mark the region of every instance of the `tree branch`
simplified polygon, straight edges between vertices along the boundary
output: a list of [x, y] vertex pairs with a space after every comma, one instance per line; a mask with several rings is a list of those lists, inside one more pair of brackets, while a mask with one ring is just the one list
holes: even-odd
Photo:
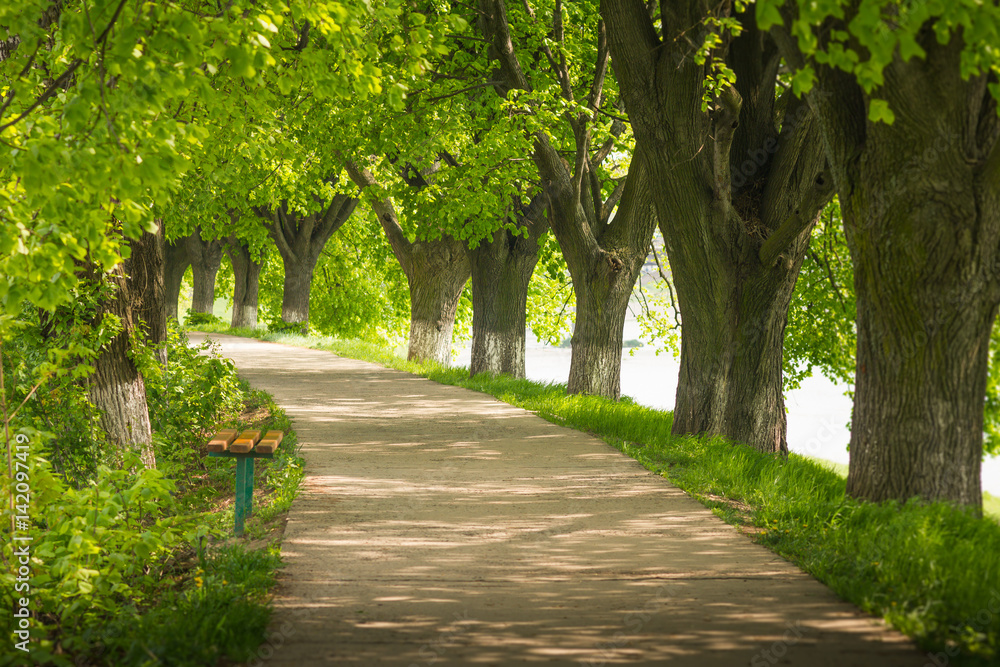
[[520, 63], [515, 53], [510, 31], [506, 10], [503, 0], [479, 0], [479, 23], [482, 34], [490, 41], [490, 58], [499, 61], [501, 77], [508, 89], [499, 91], [502, 96], [506, 97], [507, 90], [511, 89], [532, 90], [531, 86], [521, 67]]
[[343, 226], [350, 217], [356, 207], [358, 200], [345, 194], [338, 194], [333, 197], [316, 230], [318, 238], [324, 246], [331, 236]]
[[[844, 193], [848, 180], [846, 172], [847, 166], [860, 151], [865, 141], [867, 117], [863, 97], [853, 75], [813, 62], [812, 65], [818, 79], [806, 97], [818, 124], [823, 145], [829, 157], [832, 179], [837, 190]], [[803, 68], [807, 61], [798, 48], [797, 41], [788, 31], [786, 27], [776, 25], [769, 30], [784, 59], [794, 70]], [[786, 24], [790, 25], [789, 8], [784, 12]]]
[[789, 214], [779, 228], [769, 235], [761, 247], [759, 253], [760, 260], [763, 265], [770, 267], [777, 261], [779, 257], [796, 239], [804, 230], [808, 229], [815, 220], [815, 215], [811, 218], [801, 213], [799, 209]]
[[610, 53], [608, 45], [605, 24], [602, 18], [598, 24], [598, 48], [597, 57], [595, 65], [595, 73], [588, 99], [588, 107], [594, 111], [600, 111], [604, 83], [610, 58]]
[[9, 122], [0, 126], [0, 133], [19, 122], [26, 117], [42, 104], [44, 103], [66, 84], [75, 71], [84, 61], [78, 58], [74, 60], [60, 76], [54, 81], [49, 86], [26, 110]]
[[600, 240], [602, 245], [619, 248], [626, 247], [633, 253], [645, 252], [652, 234], [657, 225], [658, 217], [652, 199], [652, 191], [649, 185], [649, 170], [638, 146], [629, 167], [617, 212], [608, 225]]
[[[19, 122], [50, 98], [69, 81], [76, 69], [84, 62], [82, 58], [76, 58], [67, 68], [30, 106], [13, 120], [0, 127], [0, 133]], [[128, 0], [121, 0], [107, 25], [97, 38], [94, 45], [94, 50], [103, 45], [109, 35], [112, 28], [117, 21]]]
[[467, 92], [486, 87], [495, 86], [505, 82], [502, 80], [489, 80], [491, 81], [480, 82], [449, 93], [429, 98], [422, 100], [423, 103], [428, 104], [453, 97]]
[[[409, 274], [411, 269], [412, 245], [401, 228], [390, 198], [379, 199], [372, 197], [369, 202], [385, 233], [392, 249], [405, 273]], [[368, 169], [361, 167], [349, 159], [344, 159], [345, 167], [351, 179], [362, 191], [378, 185], [377, 181]]]
[[603, 206], [602, 225], [606, 225], [609, 221], [612, 214], [623, 193], [627, 181], [627, 177], [618, 180], [612, 192], [604, 203]]
[[[559, 64], [556, 66], [553, 58], [549, 55], [562, 89], [563, 96], [567, 101], [574, 102], [574, 96], [567, 63], [565, 55], [565, 40], [563, 18], [562, 0], [556, 0], [553, 12], [553, 25], [552, 29], [555, 40], [559, 45]], [[545, 51], [550, 50], [545, 45]]]
[[279, 209], [264, 209], [268, 212], [265, 219], [271, 221], [267, 226], [268, 233], [274, 241], [280, 253], [284, 257], [294, 258], [295, 254], [289, 243], [286, 235], [284, 215]]
[[631, 89], [644, 94], [650, 92], [652, 77], [653, 60], [660, 44], [653, 22], [642, 0], [600, 0], [600, 10], [603, 21], [607, 24], [607, 32], [610, 50], [613, 56], [612, 62], [622, 90]]
[[818, 124], [810, 106], [803, 100], [793, 100], [785, 114], [785, 120], [775, 145], [765, 144], [763, 150], [773, 153], [766, 183], [760, 199], [759, 214], [763, 228], [770, 233], [758, 253], [764, 265], [771, 266], [785, 250], [793, 244], [805, 230], [809, 229], [822, 209], [832, 196], [833, 186]]

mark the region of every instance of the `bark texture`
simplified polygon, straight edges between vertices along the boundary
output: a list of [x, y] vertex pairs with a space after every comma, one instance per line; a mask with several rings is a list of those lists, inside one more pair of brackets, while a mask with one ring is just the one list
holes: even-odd
[[185, 239], [187, 255], [193, 270], [193, 281], [192, 312], [196, 313], [213, 314], [215, 295], [215, 284], [216, 276], [221, 265], [222, 253], [222, 241], [218, 239], [203, 240], [201, 230], [198, 226], [193, 233]]
[[[411, 315], [409, 337], [408, 360], [430, 360], [448, 366], [451, 360], [451, 343], [455, 317], [461, 294], [470, 275], [470, 263], [464, 243], [445, 234], [433, 241], [410, 241], [403, 231], [391, 200], [387, 199], [375, 199], [371, 205], [407, 278], [410, 293]], [[350, 160], [346, 160], [346, 168], [352, 180], [363, 190], [377, 184], [375, 178], [369, 171]]]
[[263, 263], [254, 259], [250, 249], [245, 242], [234, 236], [229, 236], [226, 241], [224, 248], [231, 262], [234, 273], [234, 291], [231, 327], [236, 327], [253, 329], [257, 327], [259, 295], [259, 278]]
[[410, 243], [409, 254], [405, 271], [409, 284], [411, 313], [408, 360], [430, 360], [449, 366], [451, 358], [451, 344], [456, 313], [461, 294], [470, 274], [470, 267], [464, 243], [449, 237], [437, 240]]
[[163, 266], [164, 298], [164, 307], [165, 317], [178, 321], [178, 303], [184, 275], [191, 263], [187, 250], [187, 242], [185, 237], [164, 243], [164, 262]]
[[[155, 467], [155, 455], [152, 444], [151, 429], [144, 380], [130, 356], [130, 338], [136, 329], [136, 314], [141, 302], [141, 290], [133, 289], [133, 283], [126, 274], [124, 266], [119, 264], [108, 276], [102, 277], [94, 271], [90, 276], [91, 281], [106, 280], [108, 284], [108, 296], [97, 312], [97, 322], [107, 313], [116, 316], [122, 321], [123, 329], [99, 351], [89, 389], [90, 399], [101, 414], [101, 425], [112, 445], [122, 454], [129, 452], [138, 452], [144, 466], [150, 468]], [[130, 259], [133, 269], [146, 260], [142, 255]]]
[[154, 234], [147, 232], [137, 239], [130, 240], [131, 252], [129, 259], [124, 262], [123, 269], [129, 280], [129, 289], [132, 294], [134, 313], [137, 324], [141, 324], [147, 344], [157, 347], [157, 356], [160, 362], [165, 365], [167, 360], [166, 356], [167, 324], [164, 303], [164, 242], [162, 221]]
[[[54, 24], [58, 23], [63, 9], [63, 0], [54, 0], [47, 5], [43, 7], [37, 22], [40, 28], [47, 30]], [[12, 35], [4, 39], [0, 40], [0, 63], [15, 55], [21, 42], [20, 35]]]
[[470, 371], [472, 376], [485, 372], [494, 375], [506, 374], [516, 378], [525, 378], [526, 310], [528, 285], [539, 258], [539, 242], [548, 227], [544, 214], [546, 198], [539, 194], [524, 210], [519, 211], [516, 222], [523, 231], [517, 235], [506, 229], [499, 230], [468, 253], [471, 270], [473, 305], [473, 332]]
[[[1000, 131], [996, 103], [986, 87], [996, 76], [961, 79], [960, 68], [961, 39], [942, 45], [930, 29], [917, 36], [927, 59], [895, 60], [884, 70], [885, 84], [878, 92], [896, 114], [892, 125], [867, 121], [867, 100], [857, 83], [841, 73], [818, 66], [819, 85], [810, 95], [810, 104], [817, 110], [843, 211], [846, 236], [854, 264], [857, 305], [857, 362], [847, 492], [854, 497], [874, 501], [905, 500], [914, 496], [980, 507], [983, 416], [990, 336], [1000, 299]], [[795, 62], [802, 62], [789, 35], [776, 30], [784, 52]]]
[[775, 100], [779, 53], [770, 37], [757, 31], [752, 12], [737, 17], [744, 27], [741, 36], [719, 47], [714, 57], [724, 57], [737, 76], [737, 82], [715, 99], [707, 112], [701, 110], [702, 88], [708, 66], [695, 63], [692, 42], [681, 35], [718, 9], [714, 2], [660, 2], [659, 30], [640, 0], [602, 0], [601, 12], [606, 22], [613, 63], [636, 139], [648, 165], [650, 193], [656, 207], [679, 302], [682, 329], [681, 364], [673, 422], [674, 434], [717, 434], [768, 452], [787, 452], [781, 365], [788, 305], [814, 223], [833, 192], [815, 121], [807, 105], [793, 99]]
[[282, 319], [286, 324], [293, 325], [303, 333], [308, 333], [309, 303], [313, 273], [322, 250], [331, 237], [348, 219], [357, 205], [357, 199], [348, 195], [336, 194], [327, 202], [317, 202], [323, 204], [317, 212], [304, 214], [291, 208], [287, 199], [274, 209], [257, 208], [256, 212], [266, 223], [269, 235], [276, 245], [284, 265], [284, 281], [282, 307]]
[[[549, 201], [549, 224], [561, 248], [573, 280], [576, 304], [571, 367], [568, 382], [568, 392], [594, 394], [616, 399], [620, 396], [620, 374], [622, 331], [631, 290], [647, 254], [657, 217], [640, 184], [644, 182], [646, 165], [640, 157], [634, 157], [625, 181], [616, 183], [611, 194], [605, 199], [601, 166], [613, 148], [613, 139], [592, 147], [591, 125], [600, 110], [610, 55], [603, 23], [598, 28], [597, 56], [587, 98], [577, 101], [566, 59], [554, 55], [547, 46], [541, 47], [552, 69], [544, 74], [559, 81], [564, 100], [587, 109], [566, 114], [566, 121], [573, 136], [573, 165], [569, 164], [550, 141], [547, 131], [535, 131], [533, 157]], [[504, 0], [479, 0], [478, 28], [489, 45], [489, 55], [496, 68], [491, 74], [499, 94], [506, 96], [513, 90], [533, 91], [533, 84], [522, 66], [508, 20]], [[557, 43], [563, 41], [564, 21], [561, 4], [557, 2], [552, 21], [552, 36]], [[616, 122], [611, 132], [621, 134], [625, 125]]]

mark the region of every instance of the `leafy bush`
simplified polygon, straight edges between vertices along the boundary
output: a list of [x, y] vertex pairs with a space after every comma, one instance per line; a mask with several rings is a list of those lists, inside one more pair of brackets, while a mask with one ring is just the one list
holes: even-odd
[[[36, 621], [32, 657], [39, 665], [55, 659], [53, 642], [47, 638], [56, 633], [62, 636], [61, 650], [83, 649], [75, 638], [101, 618], [117, 612], [121, 607], [140, 603], [161, 587], [173, 549], [206, 533], [196, 516], [180, 516], [173, 514], [175, 485], [158, 470], [142, 468], [138, 457], [127, 462], [127, 468], [116, 470], [101, 465], [92, 484], [77, 489], [67, 483], [35, 449], [30, 479], [31, 497], [29, 513], [35, 524], [32, 532], [30, 598]], [[6, 609], [14, 609], [15, 576], [12, 569], [0, 574], [0, 596]], [[14, 631], [9, 613], [3, 620], [8, 637]], [[29, 442], [38, 442], [38, 432], [22, 430]]]
[[186, 309], [185, 325], [189, 327], [197, 326], [207, 324], [211, 325], [224, 324], [223, 320], [219, 317], [209, 313], [194, 312], [190, 309]]
[[191, 347], [185, 333], [171, 325], [167, 343], [167, 363], [162, 365], [152, 349], [140, 348], [134, 358], [145, 379], [151, 424], [162, 445], [156, 455], [174, 459], [186, 457], [184, 453], [202, 441], [207, 432], [217, 424], [234, 420], [240, 413], [246, 392], [231, 361], [218, 355], [210, 342]]
[[[152, 655], [163, 664], [214, 664], [222, 654], [241, 660], [261, 641], [269, 612], [264, 596], [272, 581], [277, 554], [231, 548], [200, 557], [200, 569], [192, 573], [194, 545], [231, 530], [231, 512], [206, 513], [220, 494], [231, 493], [233, 474], [231, 460], [206, 459], [201, 447], [208, 432], [223, 424], [238, 425], [244, 408], [261, 408], [279, 428], [290, 429], [289, 421], [265, 393], [251, 391], [229, 360], [216, 357], [210, 345], [190, 348], [185, 334], [172, 326], [166, 343], [167, 361], [140, 340], [133, 340], [132, 357], [144, 376], [159, 468], [147, 470], [135, 454], [119, 461], [107, 455], [106, 440], [86, 393], [90, 364], [102, 342], [118, 330], [114, 321], [91, 325], [68, 310], [47, 330], [35, 313], [24, 313], [15, 326], [20, 334], [10, 345], [4, 339], [5, 405], [21, 407], [10, 432], [30, 444], [22, 455], [31, 499], [14, 514], [30, 518], [30, 591], [17, 591], [8, 548], [2, 554], [7, 566], [0, 575], [0, 609], [15, 609], [15, 596], [29, 596], [32, 613], [30, 654], [8, 651], [0, 656], [0, 664], [55, 664], [146, 665]], [[289, 446], [273, 465], [260, 466], [261, 475], [276, 491], [262, 506], [272, 514], [287, 508], [301, 477], [301, 462]], [[15, 525], [6, 501], [0, 513], [5, 535]], [[10, 638], [17, 619], [6, 613], [0, 625]], [[12, 481], [6, 469], [0, 471], [0, 484], [9, 489]], [[21, 535], [28, 526], [16, 526]]]
[[101, 346], [119, 332], [121, 323], [114, 317], [95, 319], [94, 312], [100, 293], [81, 290], [72, 307], [64, 307], [40, 320], [37, 312], [24, 311], [18, 319], [6, 323], [11, 334], [2, 339], [6, 405], [12, 407], [19, 406], [17, 423], [38, 432], [40, 440], [44, 443], [43, 455], [50, 460], [54, 470], [79, 485], [92, 478], [101, 462], [107, 463], [106, 437], [99, 427], [98, 414], [89, 400], [87, 379], [94, 371], [93, 363]]
[[290, 323], [283, 320], [279, 314], [267, 318], [267, 330], [274, 333], [286, 333], [303, 334], [303, 327], [309, 327], [301, 322], [294, 322]]
[[142, 612], [134, 607], [123, 607], [105, 623], [84, 628], [80, 635], [81, 648], [76, 653], [75, 664], [112, 664], [116, 667], [162, 664], [177, 667], [200, 667], [216, 663], [221, 653], [241, 662], [250, 658], [266, 628], [270, 613], [264, 603], [267, 591], [274, 582], [274, 570], [280, 562], [277, 554], [268, 550], [250, 551], [234, 544], [204, 558], [185, 586], [166, 590], [155, 607]]

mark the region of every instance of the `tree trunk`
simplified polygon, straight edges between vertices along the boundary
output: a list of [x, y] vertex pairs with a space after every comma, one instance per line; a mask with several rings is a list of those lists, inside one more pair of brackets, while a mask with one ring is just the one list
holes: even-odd
[[303, 334], [307, 333], [308, 328], [309, 306], [312, 278], [318, 258], [318, 253], [315, 257], [293, 258], [287, 258], [284, 263], [284, 274], [282, 308], [282, 320], [288, 324], [300, 325], [300, 329]]
[[[913, 496], [980, 507], [983, 418], [991, 330], [997, 313], [997, 289], [977, 276], [984, 254], [995, 254], [1000, 217], [995, 195], [991, 222], [976, 214], [974, 194], [970, 190], [946, 204], [939, 193], [934, 202], [915, 203], [914, 198], [884, 191], [894, 200], [885, 215], [879, 216], [861, 206], [848, 228], [856, 279], [858, 347], [847, 491], [851, 496], [873, 501], [905, 500]], [[884, 234], [897, 240], [891, 247], [879, 246], [877, 239]], [[992, 251], [975, 250], [973, 238]], [[865, 220], [871, 226], [858, 226], [857, 220]], [[930, 249], [929, 254], [913, 252], [917, 249]]]
[[[931, 35], [927, 43], [928, 61], [895, 62], [890, 69], [894, 81], [906, 82], [887, 96], [898, 117], [893, 125], [873, 124], [867, 128], [866, 147], [856, 166], [844, 172], [853, 187], [841, 193], [846, 235], [854, 266], [857, 307], [857, 362], [847, 490], [851, 496], [872, 501], [905, 500], [914, 496], [980, 507], [983, 419], [990, 337], [1000, 300], [1000, 186], [1000, 149], [996, 137], [984, 147], [975, 143], [979, 114], [996, 123], [996, 107], [983, 87], [960, 80], [957, 45], [939, 46]], [[950, 82], [941, 81], [941, 71], [953, 73]]]
[[567, 392], [604, 396], [618, 400], [620, 396], [620, 384], [623, 331], [629, 300], [644, 257], [627, 257], [624, 262], [619, 257], [607, 256], [593, 260], [589, 271], [582, 276], [574, 276], [573, 283], [576, 307], [570, 370], [567, 387]]
[[[432, 360], [444, 365], [450, 364], [452, 334], [459, 300], [471, 270], [467, 249], [464, 243], [444, 234], [438, 240], [413, 242], [406, 238], [390, 198], [373, 198], [370, 203], [386, 235], [388, 241], [407, 278], [410, 296], [411, 312], [408, 359], [417, 361]], [[378, 184], [371, 172], [346, 158], [345, 167], [354, 183], [363, 190]]]
[[416, 361], [434, 361], [443, 365], [449, 365], [451, 360], [451, 343], [457, 307], [464, 287], [470, 275], [470, 263], [463, 243], [448, 236], [438, 240], [412, 243], [406, 274], [409, 284], [411, 312], [408, 359]]
[[808, 229], [797, 239], [787, 258], [770, 267], [763, 265], [755, 252], [740, 253], [735, 247], [707, 245], [700, 247], [685, 244], [680, 229], [664, 230], [672, 244], [671, 267], [682, 315], [681, 361], [672, 428], [674, 434], [717, 434], [768, 452], [787, 452], [786, 423], [782, 391], [783, 342], [788, 307], [808, 241]]
[[[892, 125], [867, 120], [871, 101], [854, 79], [837, 69], [816, 65], [817, 84], [808, 99], [818, 117], [839, 198], [854, 268], [857, 311], [857, 355], [847, 491], [850, 496], [870, 501], [907, 500], [915, 496], [981, 507], [981, 468], [984, 404], [990, 337], [1000, 299], [1000, 122], [987, 76], [961, 77], [963, 41], [959, 35], [942, 45], [933, 31], [922, 31], [915, 37], [927, 56], [903, 61], [897, 56], [885, 68], [878, 97], [887, 101], [896, 118]], [[774, 32], [789, 62], [803, 63], [794, 37], [778, 28]], [[847, 18], [833, 28], [846, 29]]]
[[258, 302], [259, 290], [259, 278], [263, 263], [254, 260], [246, 244], [234, 236], [230, 236], [225, 245], [225, 250], [231, 261], [234, 273], [234, 291], [231, 327], [253, 329], [257, 327]]
[[286, 200], [274, 209], [256, 208], [256, 214], [267, 221], [268, 233], [276, 245], [284, 265], [284, 286], [282, 308], [282, 321], [293, 326], [304, 334], [308, 333], [309, 302], [313, 272], [323, 249], [331, 237], [350, 217], [357, 205], [357, 199], [343, 194], [337, 194], [332, 197], [328, 205], [313, 214], [300, 214], [290, 208]]
[[495, 232], [492, 239], [484, 239], [477, 248], [468, 251], [471, 270], [473, 303], [473, 332], [470, 371], [472, 376], [485, 372], [494, 375], [506, 374], [516, 378], [525, 378], [526, 307], [528, 286], [539, 257], [539, 240], [548, 226], [544, 223], [542, 203], [539, 196], [522, 220], [527, 227], [527, 237], [514, 234], [504, 229]]
[[193, 271], [193, 294], [191, 311], [195, 313], [213, 314], [215, 298], [215, 281], [217, 273], [221, 265], [222, 251], [222, 243], [220, 239], [203, 240], [200, 231], [200, 227], [195, 229], [194, 233], [186, 239], [187, 251]]
[[164, 280], [164, 307], [165, 317], [179, 321], [178, 314], [178, 305], [181, 287], [186, 270], [191, 263], [187, 251], [187, 245], [185, 237], [164, 244], [164, 262], [163, 266]]
[[[573, 280], [576, 297], [576, 322], [568, 390], [572, 393], [592, 393], [615, 399], [619, 398], [622, 330], [630, 292], [648, 251], [657, 218], [650, 201], [643, 197], [645, 186], [644, 162], [634, 154], [625, 183], [601, 166], [613, 150], [614, 140], [624, 132], [626, 126], [619, 120], [606, 129], [612, 135], [599, 146], [593, 144], [595, 123], [605, 99], [604, 87], [610, 56], [604, 22], [600, 20], [596, 27], [597, 56], [586, 100], [576, 98], [565, 58], [558, 63], [547, 51], [552, 71], [545, 73], [559, 81], [563, 99], [578, 110], [564, 115], [565, 126], [554, 132], [536, 130], [533, 134], [532, 160], [537, 168], [549, 200], [550, 225], [564, 255]], [[477, 26], [489, 43], [489, 55], [495, 66], [490, 75], [499, 94], [506, 96], [513, 90], [533, 91], [533, 82], [522, 65], [510, 28], [505, 0], [479, 0]], [[553, 25], [563, 26], [562, 7], [557, 3]], [[559, 136], [572, 137], [571, 143], [560, 146], [553, 145]], [[613, 179], [614, 187], [606, 198], [606, 187]], [[566, 159], [568, 145], [572, 147], [572, 157]], [[561, 39], [561, 26], [553, 37]], [[519, 44], [527, 51], [535, 47]]]
[[505, 374], [517, 378], [525, 378], [526, 310], [528, 284], [538, 259], [538, 244], [523, 253], [514, 247], [520, 240], [505, 230], [500, 230], [493, 241], [484, 241], [476, 248], [469, 251], [473, 301], [473, 333], [470, 370], [471, 377], [484, 372], [493, 375]]
[[637, 151], [633, 156], [621, 198], [616, 208], [604, 206], [607, 210], [596, 225], [591, 225], [561, 159], [545, 145], [540, 145], [534, 158], [548, 186], [551, 226], [565, 257], [573, 282], [576, 305], [571, 361], [567, 392], [602, 396], [616, 400], [620, 397], [620, 380], [623, 328], [632, 289], [648, 253], [657, 218], [650, 199], [645, 163]]
[[133, 296], [136, 321], [142, 321], [146, 343], [157, 347], [157, 356], [162, 365], [166, 364], [166, 347], [167, 333], [166, 314], [164, 304], [164, 242], [162, 221], [155, 233], [145, 233], [137, 239], [130, 240], [131, 252], [129, 259], [125, 261], [123, 267], [129, 281], [129, 289]]
[[813, 224], [832, 193], [817, 126], [808, 106], [793, 98], [781, 106], [774, 97], [780, 58], [774, 41], [757, 29], [752, 9], [736, 17], [745, 29], [720, 53], [736, 74], [736, 84], [722, 89], [706, 111], [701, 106], [702, 87], [711, 65], [700, 63], [683, 32], [684, 26], [698, 25], [707, 17], [705, 5], [663, 2], [663, 33], [642, 5], [628, 0], [604, 0], [601, 4], [619, 84], [637, 142], [649, 162], [651, 196], [655, 201], [679, 303], [682, 330], [681, 363], [673, 422], [674, 434], [716, 434], [767, 452], [787, 452], [781, 369], [787, 309]]
[[[137, 300], [122, 266], [118, 265], [108, 277], [112, 294], [99, 308], [97, 317], [101, 318], [105, 313], [118, 316], [124, 328], [100, 350], [95, 365], [95, 372], [89, 387], [90, 399], [101, 414], [101, 425], [113, 446], [121, 453], [137, 452], [146, 468], [154, 468], [156, 463], [151, 434], [151, 429], [144, 380], [130, 357], [130, 338], [135, 330], [134, 305]], [[99, 276], [93, 275], [92, 280], [101, 280]]]

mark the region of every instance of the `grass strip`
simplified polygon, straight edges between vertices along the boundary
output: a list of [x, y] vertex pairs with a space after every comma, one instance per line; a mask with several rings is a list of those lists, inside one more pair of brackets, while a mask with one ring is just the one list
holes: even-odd
[[683, 489], [754, 539], [812, 574], [842, 597], [912, 637], [928, 655], [931, 665], [995, 665], [1000, 647], [1000, 524], [975, 516], [971, 511], [942, 503], [919, 502], [872, 504], [846, 498], [844, 478], [825, 465], [795, 454], [780, 458], [715, 438], [671, 436], [672, 413], [639, 405], [626, 398], [617, 402], [593, 396], [566, 395], [565, 386], [481, 374], [470, 378], [467, 369], [409, 362], [374, 344], [319, 337], [225, 330], [230, 333], [334, 352], [487, 394], [559, 424], [592, 433]]

